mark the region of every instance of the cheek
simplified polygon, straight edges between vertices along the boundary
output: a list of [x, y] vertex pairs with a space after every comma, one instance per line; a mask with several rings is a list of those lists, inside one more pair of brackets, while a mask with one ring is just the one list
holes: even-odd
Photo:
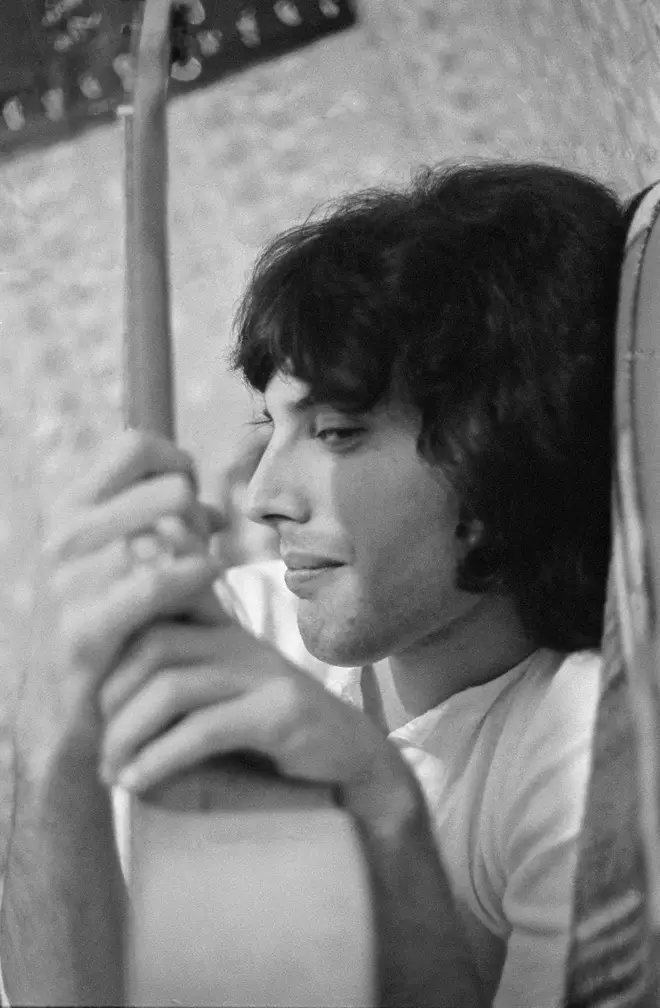
[[388, 580], [399, 575], [409, 577], [412, 566], [420, 580], [426, 580], [426, 575], [454, 564], [455, 539], [454, 532], [457, 519], [457, 509], [449, 491], [430, 475], [426, 468], [402, 464], [390, 466], [385, 473], [380, 466], [375, 472], [366, 467], [354, 473], [352, 480], [344, 473], [334, 481], [333, 492], [337, 517], [353, 546], [356, 563], [366, 577], [369, 572], [380, 577], [386, 570]]

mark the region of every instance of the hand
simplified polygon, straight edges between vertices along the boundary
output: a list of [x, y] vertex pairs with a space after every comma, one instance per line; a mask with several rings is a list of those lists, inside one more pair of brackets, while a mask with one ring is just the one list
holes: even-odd
[[270, 758], [283, 775], [338, 786], [349, 807], [361, 795], [373, 795], [376, 784], [390, 794], [413, 788], [410, 771], [398, 751], [366, 716], [329, 693], [320, 682], [290, 663], [267, 643], [256, 639], [237, 624], [214, 627], [161, 623], [144, 633], [105, 683], [99, 697], [106, 725], [102, 748], [102, 773], [105, 780], [141, 792], [209, 757], [238, 750], [252, 750]]
[[[166, 440], [149, 434], [128, 432], [113, 439], [92, 469], [74, 482], [53, 508], [41, 557], [41, 581], [37, 593], [36, 664], [40, 668], [29, 678], [28, 701], [46, 707], [51, 699], [59, 717], [91, 716], [100, 685], [136, 631], [142, 631], [151, 620], [164, 616], [176, 617], [190, 612], [216, 622], [226, 618], [211, 587], [221, 571], [208, 554], [208, 540], [222, 525], [221, 514], [197, 501], [195, 473], [191, 457]], [[143, 536], [157, 527], [172, 545], [173, 556], [162, 556], [149, 566], [137, 565], [127, 541], [137, 535], [139, 549], [148, 545]]]

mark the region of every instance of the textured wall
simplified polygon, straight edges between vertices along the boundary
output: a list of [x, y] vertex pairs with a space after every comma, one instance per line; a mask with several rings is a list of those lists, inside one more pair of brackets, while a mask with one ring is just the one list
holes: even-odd
[[[628, 194], [655, 176], [660, 137], [660, 106], [657, 46], [660, 0], [362, 0], [360, 28], [172, 105], [171, 237], [180, 440], [200, 457], [205, 493], [213, 495], [215, 474], [240, 442], [250, 403], [243, 387], [226, 373], [225, 355], [233, 306], [255, 253], [272, 234], [305, 215], [320, 200], [370, 183], [405, 179], [414, 165], [456, 155], [535, 156], [592, 170]], [[6, 737], [27, 630], [28, 585], [42, 509], [100, 438], [119, 427], [122, 278], [121, 134], [118, 126], [100, 129], [77, 141], [0, 165], [0, 365], [3, 374], [0, 407], [0, 654], [2, 660], [0, 738], [0, 868], [12, 785]]]

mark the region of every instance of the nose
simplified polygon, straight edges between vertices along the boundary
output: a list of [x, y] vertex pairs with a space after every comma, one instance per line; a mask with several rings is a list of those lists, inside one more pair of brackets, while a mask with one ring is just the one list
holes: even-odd
[[309, 503], [304, 486], [304, 481], [289, 453], [278, 449], [272, 439], [260, 460], [249, 482], [241, 507], [242, 513], [250, 520], [269, 527], [277, 531], [280, 523], [285, 522], [303, 523], [309, 519]]

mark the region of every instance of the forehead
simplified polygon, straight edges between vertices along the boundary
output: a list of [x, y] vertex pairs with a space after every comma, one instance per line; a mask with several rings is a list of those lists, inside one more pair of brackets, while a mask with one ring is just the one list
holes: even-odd
[[274, 408], [279, 411], [295, 411], [299, 412], [313, 405], [314, 401], [311, 395], [311, 386], [305, 382], [278, 371], [270, 380], [264, 392], [265, 402], [271, 412]]
[[315, 396], [311, 384], [283, 372], [277, 372], [270, 380], [264, 392], [264, 403], [269, 413], [274, 415], [275, 411], [284, 414], [300, 415], [313, 408], [326, 407], [350, 414], [368, 414], [373, 417], [400, 426], [408, 427], [417, 425], [419, 421], [419, 412], [411, 406], [391, 397], [381, 401], [369, 409], [354, 408], [340, 401], [332, 401]]

